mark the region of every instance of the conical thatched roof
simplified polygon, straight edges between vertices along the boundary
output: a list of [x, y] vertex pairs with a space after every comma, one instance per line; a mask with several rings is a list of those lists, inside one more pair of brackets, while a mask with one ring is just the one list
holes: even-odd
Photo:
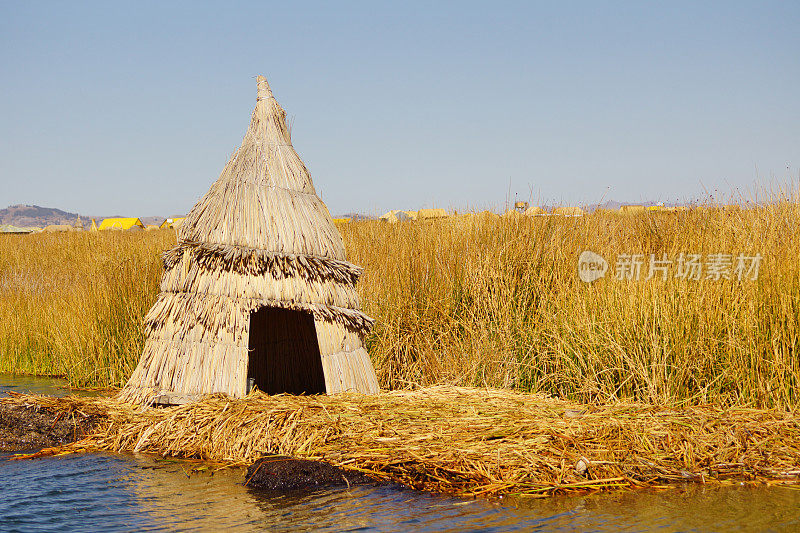
[[316, 193], [309, 172], [292, 146], [285, 120], [286, 115], [272, 93], [265, 77], [259, 75], [257, 103], [241, 146], [233, 155], [217, 181], [192, 210], [180, 228], [180, 240], [247, 247], [285, 254], [302, 254], [341, 260], [345, 260], [345, 251], [341, 236], [335, 228], [327, 209]]
[[[252, 314], [266, 308], [297, 311], [312, 319], [325, 377], [326, 392], [346, 390], [377, 392], [377, 380], [361, 340], [373, 321], [361, 312], [355, 284], [362, 270], [346, 261], [344, 244], [325, 205], [315, 193], [310, 174], [291, 144], [284, 113], [263, 76], [257, 77], [257, 104], [240, 148], [231, 157], [217, 181], [192, 209], [178, 229], [178, 245], [164, 254], [164, 271], [159, 298], [146, 317], [148, 340], [140, 362], [123, 394], [132, 400], [147, 401], [158, 395], [192, 397], [205, 393], [223, 392], [238, 398], [247, 393], [253, 350]], [[289, 337], [281, 342], [291, 347], [293, 326], [287, 326]], [[267, 328], [284, 319], [273, 317], [265, 322]]]
[[411, 215], [408, 214], [408, 212], [401, 210], [391, 210], [386, 213], [380, 216], [379, 219], [380, 220], [391, 223], [396, 223], [402, 221], [406, 221], [413, 220]]

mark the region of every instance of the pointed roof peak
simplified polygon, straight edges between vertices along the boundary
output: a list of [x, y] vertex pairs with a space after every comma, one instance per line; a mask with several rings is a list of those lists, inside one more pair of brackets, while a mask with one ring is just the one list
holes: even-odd
[[217, 181], [192, 209], [179, 229], [179, 242], [187, 241], [224, 246], [237, 246], [281, 254], [313, 256], [344, 260], [346, 256], [342, 238], [334, 225], [326, 206], [317, 195], [309, 172], [292, 145], [285, 119], [286, 114], [274, 97], [264, 76], [257, 76], [258, 98], [250, 123], [241, 145], [231, 157]]
[[265, 76], [259, 74], [256, 79], [257, 79], [257, 101], [264, 100], [270, 98], [274, 98], [270, 87]]

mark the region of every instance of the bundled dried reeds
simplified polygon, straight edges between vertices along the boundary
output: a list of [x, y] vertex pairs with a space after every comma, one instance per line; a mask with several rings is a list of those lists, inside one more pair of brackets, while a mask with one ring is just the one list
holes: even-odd
[[20, 395], [0, 402], [23, 402], [66, 413], [78, 411], [107, 417], [90, 437], [58, 451], [131, 451], [245, 464], [269, 453], [319, 460], [417, 489], [468, 496], [533, 495], [623, 487], [653, 486], [671, 482], [716, 482], [743, 481], [797, 484], [800, 467], [800, 419], [787, 412], [702, 405], [682, 408], [631, 403], [604, 405], [581, 404], [538, 395], [491, 389], [435, 387], [413, 391], [399, 391], [378, 395], [301, 396], [252, 394], [242, 401], [215, 395], [187, 406], [142, 409], [108, 398], [49, 398]]
[[[259, 76], [256, 106], [245, 138], [207, 194], [194, 206], [178, 229], [178, 245], [164, 254], [164, 270], [158, 299], [145, 318], [146, 341], [140, 361], [122, 393], [125, 399], [144, 404], [153, 402], [174, 403], [191, 400], [203, 394], [221, 392], [237, 398], [246, 396], [251, 381], [262, 388], [266, 381], [275, 382], [274, 374], [253, 376], [253, 367], [269, 355], [268, 345], [258, 339], [268, 333], [252, 332], [253, 315], [264, 308], [276, 308], [295, 312], [298, 319], [313, 317], [316, 346], [302, 338], [284, 340], [298, 346], [296, 357], [287, 359], [288, 366], [303, 360], [314, 360], [323, 366], [325, 392], [351, 391], [377, 393], [378, 381], [362, 340], [374, 321], [362, 312], [355, 285], [362, 270], [347, 262], [343, 241], [325, 205], [316, 194], [309, 172], [292, 146], [283, 111], [263, 76]], [[300, 346], [316, 352], [307, 359]], [[254, 343], [266, 348], [254, 355]]]

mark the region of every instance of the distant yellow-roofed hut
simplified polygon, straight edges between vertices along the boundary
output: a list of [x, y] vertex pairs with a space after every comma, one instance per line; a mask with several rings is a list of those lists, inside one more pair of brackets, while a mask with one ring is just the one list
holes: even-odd
[[101, 223], [98, 229], [101, 231], [108, 230], [130, 230], [135, 227], [143, 230], [145, 226], [144, 225], [139, 218], [106, 218]]
[[94, 232], [98, 231], [98, 227], [95, 219], [93, 218], [92, 217], [91, 224], [89, 231], [93, 231]]
[[177, 229], [182, 224], [186, 217], [171, 217], [173, 218], [168, 218], [164, 220], [164, 221], [160, 226], [161, 229], [166, 229], [170, 228], [173, 229]]

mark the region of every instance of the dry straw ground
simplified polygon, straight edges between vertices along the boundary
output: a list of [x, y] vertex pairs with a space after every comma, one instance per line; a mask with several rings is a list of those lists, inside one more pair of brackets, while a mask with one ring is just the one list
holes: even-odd
[[[377, 221], [341, 224], [349, 260], [366, 270], [358, 285], [365, 312], [377, 321], [366, 341], [383, 389], [444, 384], [505, 388], [544, 393], [586, 402], [605, 402], [623, 399], [652, 403], [682, 402], [792, 409], [797, 405], [800, 376], [800, 205], [779, 200], [764, 206], [745, 209], [698, 209], [674, 213], [598, 214], [581, 217], [500, 218], [475, 216], [392, 224]], [[64, 375], [76, 386], [120, 386], [135, 366], [142, 349], [142, 318], [156, 298], [161, 267], [159, 253], [175, 243], [174, 232], [0, 236], [0, 371]], [[577, 278], [577, 257], [588, 248], [612, 262], [619, 253], [664, 254], [675, 260], [679, 253], [760, 255], [764, 258], [756, 281], [659, 279], [623, 281], [605, 278], [587, 286]]]

